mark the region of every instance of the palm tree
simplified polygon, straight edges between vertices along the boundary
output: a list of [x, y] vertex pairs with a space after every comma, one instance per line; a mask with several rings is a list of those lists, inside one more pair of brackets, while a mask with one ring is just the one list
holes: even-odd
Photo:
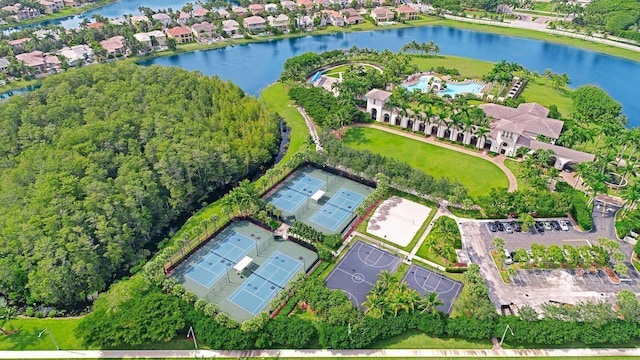
[[424, 295], [420, 300], [418, 305], [418, 309], [420, 309], [421, 313], [430, 313], [435, 317], [438, 313], [437, 307], [444, 305], [444, 302], [438, 298], [438, 294], [435, 292], [431, 292]]
[[374, 294], [369, 294], [366, 299], [366, 301], [362, 303], [362, 306], [366, 308], [364, 314], [376, 318], [382, 318], [386, 312], [387, 306], [386, 301], [383, 296], [378, 295]]
[[388, 290], [391, 287], [397, 284], [398, 280], [395, 275], [395, 274], [390, 273], [388, 270], [384, 270], [378, 274], [378, 278], [379, 278], [378, 282], [384, 287]]
[[622, 193], [622, 197], [625, 201], [624, 209], [621, 216], [624, 216], [626, 212], [635, 209], [637, 205], [640, 201], [640, 183], [634, 183], [626, 188]]
[[234, 198], [231, 196], [231, 192], [224, 196], [221, 200], [221, 205], [224, 212], [230, 217], [231, 217], [236, 203]]

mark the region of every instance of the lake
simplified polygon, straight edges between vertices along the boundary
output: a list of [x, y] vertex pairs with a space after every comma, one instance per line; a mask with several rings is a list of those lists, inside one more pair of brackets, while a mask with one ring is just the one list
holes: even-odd
[[314, 36], [265, 42], [183, 54], [144, 61], [142, 65], [178, 66], [190, 70], [198, 70], [204, 74], [215, 75], [231, 80], [249, 93], [257, 96], [261, 90], [278, 79], [286, 59], [308, 51], [319, 52], [335, 49], [345, 49], [353, 46], [397, 51], [405, 44], [412, 41], [425, 42], [432, 40], [439, 45], [442, 54], [465, 57], [494, 62], [505, 60], [519, 63], [531, 70], [541, 73], [548, 68], [557, 73], [567, 73], [571, 80], [571, 87], [575, 88], [587, 84], [597, 84], [623, 105], [623, 111], [629, 117], [631, 126], [640, 126], [640, 88], [640, 63], [573, 47], [540, 41], [446, 27], [417, 27], [419, 28], [396, 29]]

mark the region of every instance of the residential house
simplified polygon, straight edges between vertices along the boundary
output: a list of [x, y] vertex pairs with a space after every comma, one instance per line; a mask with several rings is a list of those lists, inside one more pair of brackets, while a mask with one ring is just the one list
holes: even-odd
[[307, 15], [301, 15], [296, 18], [296, 23], [298, 28], [308, 30], [312, 30], [314, 27], [314, 22], [313, 18]]
[[179, 14], [177, 22], [179, 23], [177, 24], [183, 25], [183, 26], [187, 24], [187, 22], [191, 19], [191, 15], [188, 13], [181, 11]]
[[10, 63], [8, 59], [5, 58], [7, 57], [3, 57], [1, 58], [0, 59], [0, 72], [4, 73], [8, 73], [7, 72], [10, 66]]
[[163, 26], [164, 27], [168, 26], [172, 21], [171, 17], [168, 14], [164, 13], [158, 13], [152, 15], [152, 19], [155, 20], [159, 21]]
[[87, 29], [94, 29], [100, 31], [105, 24], [101, 22], [96, 22], [88, 24], [86, 26]]
[[281, 6], [291, 11], [294, 11], [298, 9], [298, 5], [296, 2], [289, 0], [284, 0], [282, 1], [281, 2]]
[[232, 8], [232, 12], [239, 15], [239, 16], [243, 17], [247, 16], [249, 12], [246, 8], [239, 6]]
[[122, 17], [118, 18], [113, 18], [109, 19], [109, 22], [110, 24], [122, 26], [122, 25], [126, 25], [130, 22], [125, 17]]
[[264, 12], [264, 7], [263, 5], [258, 3], [254, 3], [249, 5], [249, 11], [254, 15]]
[[330, 0], [313, 0], [313, 4], [317, 6], [317, 8], [324, 9], [324, 8], [328, 8], [330, 4], [329, 1]]
[[213, 39], [215, 29], [213, 25], [206, 21], [196, 24], [192, 25], [192, 31], [196, 39], [200, 43], [210, 43]]
[[264, 7], [265, 11], [271, 13], [277, 13], [278, 11], [278, 7], [277, 5], [272, 3], [267, 3], [269, 4], [265, 4]]
[[296, 0], [296, 1], [298, 8], [304, 8], [308, 10], [313, 8], [313, 1], [311, 0]]
[[221, 18], [227, 18], [231, 15], [230, 14], [227, 10], [222, 8], [222, 9], [215, 10]]
[[21, 62], [27, 67], [31, 69], [35, 75], [44, 74], [50, 72], [57, 72], [61, 67], [61, 62], [56, 56], [47, 54], [48, 55], [44, 55], [42, 51], [33, 51], [33, 52], [16, 55], [16, 59]]
[[280, 14], [275, 17], [269, 15], [267, 19], [271, 27], [275, 28], [283, 32], [287, 32], [289, 29], [289, 17], [284, 14]]
[[11, 14], [16, 14], [19, 10], [21, 5], [19, 4], [15, 5], [8, 5], [1, 8], [0, 9], [5, 12]]
[[62, 56], [67, 59], [67, 63], [71, 66], [78, 66], [86, 62], [88, 63], [92, 61], [94, 55], [93, 50], [90, 46], [85, 44], [81, 44], [70, 47], [64, 47], [57, 51], [57, 55]]
[[35, 35], [37, 39], [43, 39], [48, 37], [57, 40], [59, 40], [59, 35], [57, 31], [55, 31], [48, 29], [39, 29], [34, 32], [34, 36]]
[[143, 15], [135, 15], [137, 16], [133, 16], [130, 18], [131, 24], [135, 25], [136, 24], [142, 22], [150, 23], [150, 21], [148, 17]]
[[198, 8], [200, 9], [196, 9], [193, 13], [193, 17], [195, 21], [199, 21], [200, 22], [204, 20], [206, 16], [209, 12], [210, 11], [204, 8]]
[[232, 37], [239, 35], [239, 30], [240, 26], [238, 22], [235, 20], [230, 19], [232, 20], [224, 20], [222, 23], [222, 31], [229, 36]]
[[344, 26], [345, 22], [343, 15], [342, 15], [338, 12], [334, 10], [323, 10], [322, 12], [327, 21], [327, 24], [330, 24], [334, 26], [340, 27]]
[[386, 22], [391, 21], [394, 19], [395, 15], [392, 11], [386, 8], [382, 7], [377, 7], [371, 11], [371, 17], [377, 22]]
[[400, 17], [401, 18], [405, 20], [414, 20], [418, 18], [418, 11], [415, 9], [407, 5], [403, 5], [399, 7], [398, 6], [397, 10]]
[[65, 7], [76, 7], [80, 5], [74, 0], [64, 0]]
[[155, 47], [166, 47], [166, 36], [163, 32], [158, 30], [147, 32], [134, 34], [134, 38], [145, 46], [145, 51], [151, 51]]
[[22, 5], [17, 11], [13, 17], [18, 21], [22, 21], [31, 19], [40, 16], [41, 14], [39, 10]]
[[151, 36], [145, 32], [143, 33], [137, 33], [133, 35], [136, 40], [144, 46], [144, 50], [145, 52], [150, 51], [153, 47], [152, 43]]
[[335, 5], [339, 7], [340, 8], [345, 8], [347, 5], [348, 7], [349, 1], [347, 0], [328, 0], [329, 5]]
[[21, 39], [17, 39], [8, 41], [8, 45], [10, 45], [14, 51], [17, 50], [22, 50], [25, 44], [33, 40], [31, 39], [33, 38], [19, 38]]
[[115, 36], [105, 40], [100, 41], [100, 45], [106, 50], [107, 57], [113, 57], [122, 56], [126, 54], [126, 48], [123, 42], [124, 37], [119, 35], [120, 36]]
[[243, 25], [246, 31], [254, 31], [261, 30], [266, 28], [266, 20], [263, 18], [259, 16], [251, 16], [244, 19], [243, 20]]
[[364, 23], [365, 19], [354, 9], [353, 8], [349, 8], [342, 11], [342, 14], [344, 18], [345, 23], [348, 25], [353, 25], [357, 24]]
[[38, 0], [37, 2], [43, 7], [46, 14], [51, 14], [57, 12], [65, 8], [64, 0]]
[[177, 44], [189, 43], [193, 41], [193, 34], [191, 29], [187, 27], [182, 26], [179, 26], [164, 30], [168, 37], [175, 39]]

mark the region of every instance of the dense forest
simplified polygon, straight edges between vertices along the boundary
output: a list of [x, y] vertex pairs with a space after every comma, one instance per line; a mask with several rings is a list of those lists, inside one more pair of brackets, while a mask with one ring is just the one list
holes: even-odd
[[177, 218], [199, 206], [207, 196], [247, 175], [271, 160], [277, 150], [279, 119], [255, 99], [247, 96], [236, 85], [175, 68], [141, 67], [130, 63], [83, 68], [47, 79], [40, 90], [21, 96], [15, 96], [0, 106], [0, 214], [0, 293], [15, 301], [30, 303], [67, 304], [93, 298], [117, 276], [137, 265], [150, 255], [145, 247]]

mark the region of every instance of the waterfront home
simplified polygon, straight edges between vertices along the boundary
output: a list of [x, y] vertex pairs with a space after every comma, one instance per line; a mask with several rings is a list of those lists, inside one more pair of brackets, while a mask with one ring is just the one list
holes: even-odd
[[171, 17], [168, 14], [164, 13], [158, 13], [152, 15], [152, 19], [160, 22], [164, 28], [165, 27], [172, 23], [172, 21]]
[[230, 14], [226, 9], [222, 8], [217, 10], [216, 11], [221, 18], [227, 18], [231, 15]]
[[349, 8], [344, 10], [343, 9], [342, 13], [344, 20], [347, 25], [353, 25], [361, 23], [362, 23], [366, 20], [353, 8]]
[[191, 28], [197, 42], [202, 43], [211, 43], [215, 29], [213, 25], [206, 21], [200, 23], [194, 24]]
[[74, 0], [64, 0], [65, 7], [76, 7], [80, 5]]
[[50, 29], [40, 29], [33, 32], [36, 37], [36, 38], [41, 40], [48, 37], [57, 40], [60, 38], [58, 32]]
[[193, 16], [194, 20], [198, 21], [202, 22], [201, 21], [205, 20], [206, 16], [209, 12], [210, 11], [204, 8], [198, 8], [200, 9], [196, 9], [193, 13]]
[[166, 35], [171, 38], [175, 39], [177, 44], [189, 43], [193, 41], [193, 34], [191, 29], [187, 27], [182, 26], [178, 26], [165, 30]]
[[261, 30], [266, 28], [266, 20], [263, 18], [259, 16], [251, 16], [244, 19], [243, 20], [243, 25], [246, 31], [254, 31]]
[[371, 17], [377, 22], [385, 22], [392, 21], [394, 18], [395, 14], [390, 10], [386, 8], [382, 7], [377, 7], [371, 11]]
[[94, 53], [92, 48], [88, 45], [84, 44], [68, 47], [64, 47], [56, 52], [57, 54], [66, 58], [67, 62], [70, 66], [78, 66], [84, 63], [89, 63], [92, 61]]
[[61, 62], [56, 56], [52, 55], [46, 55], [39, 51], [33, 51], [33, 52], [16, 55], [16, 59], [24, 64], [28, 68], [36, 75], [45, 74], [48, 72], [57, 72], [60, 68]]
[[313, 3], [319, 8], [328, 8], [330, 4], [328, 0], [313, 0]]
[[100, 31], [105, 24], [101, 22], [96, 22], [88, 24], [86, 26], [87, 29], [92, 29]]
[[284, 0], [282, 1], [281, 2], [281, 6], [291, 11], [296, 11], [298, 8], [298, 6], [296, 2], [289, 0]]
[[263, 5], [258, 3], [254, 3], [249, 5], [249, 11], [254, 15], [264, 12], [264, 7]]
[[123, 43], [124, 37], [122, 36], [115, 36], [105, 40], [100, 41], [100, 45], [106, 50], [107, 57], [111, 57], [122, 56], [126, 54], [126, 48]]
[[314, 27], [314, 23], [313, 18], [307, 15], [301, 15], [296, 18], [296, 23], [298, 28], [307, 30], [308, 31], [312, 30]]
[[271, 27], [275, 28], [283, 32], [287, 32], [288, 30], [289, 23], [289, 19], [288, 15], [280, 14], [275, 17], [269, 15], [267, 19]]
[[148, 17], [143, 15], [135, 15], [137, 16], [132, 16], [130, 19], [131, 24], [135, 25], [138, 23], [143, 22], [150, 23], [150, 21]]
[[404, 5], [397, 8], [398, 13], [400, 17], [401, 18], [405, 20], [414, 20], [418, 18], [418, 11], [410, 6]]
[[182, 25], [186, 25], [187, 22], [191, 19], [191, 15], [188, 13], [181, 11], [180, 12], [177, 20], [178, 24]]
[[249, 11], [243, 7], [239, 6], [232, 8], [232, 12], [239, 15], [239, 16], [244, 17], [249, 13]]
[[344, 26], [345, 21], [343, 15], [342, 15], [338, 12], [334, 10], [323, 10], [322, 12], [327, 20], [327, 23], [332, 25], [335, 26], [340, 27]]
[[270, 3], [269, 4], [265, 4], [264, 7], [265, 11], [271, 13], [277, 13], [278, 11], [278, 7], [276, 4]]
[[45, 14], [51, 14], [57, 12], [65, 8], [64, 0], [39, 0], [36, 2], [41, 5], [44, 10]]
[[23, 5], [16, 5], [12, 6], [6, 6], [1, 9], [13, 15], [12, 16], [15, 20], [20, 21], [28, 20], [37, 17], [41, 15], [41, 13], [39, 10]]
[[231, 19], [229, 20], [224, 20], [222, 23], [222, 31], [226, 34], [231, 37], [237, 36], [239, 32], [240, 25], [239, 24], [236, 20]]

